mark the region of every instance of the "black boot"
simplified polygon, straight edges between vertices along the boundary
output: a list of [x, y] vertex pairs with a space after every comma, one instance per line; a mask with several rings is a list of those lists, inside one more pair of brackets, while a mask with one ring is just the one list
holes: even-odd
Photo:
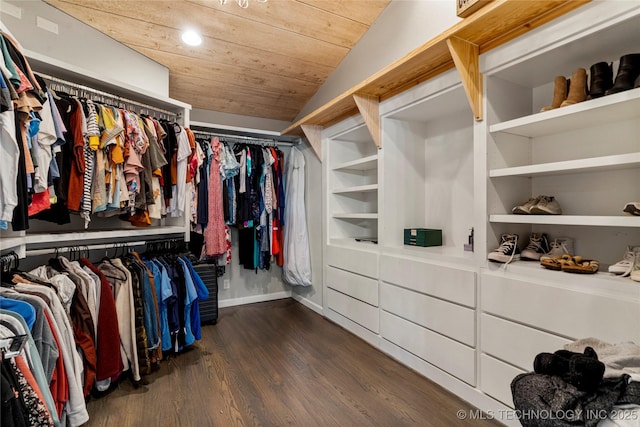
[[621, 56], [618, 71], [613, 87], [606, 91], [605, 94], [609, 95], [628, 90], [633, 88], [635, 80], [640, 76], [640, 53]]
[[604, 96], [606, 91], [610, 89], [613, 85], [613, 73], [611, 64], [604, 62], [600, 62], [590, 66], [590, 86], [588, 99], [598, 98]]

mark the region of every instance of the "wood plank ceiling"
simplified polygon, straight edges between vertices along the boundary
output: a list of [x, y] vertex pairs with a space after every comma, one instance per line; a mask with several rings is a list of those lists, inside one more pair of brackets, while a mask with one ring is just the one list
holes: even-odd
[[[292, 121], [388, 4], [391, 0], [269, 0], [265, 3], [251, 0], [248, 8], [243, 9], [233, 0], [222, 6], [218, 0], [138, 1], [104, 0], [46, 0], [44, 1], [170, 69], [170, 97], [189, 103], [195, 108], [287, 121]], [[203, 44], [197, 47], [189, 47], [181, 42], [181, 33], [190, 27], [202, 34]]]

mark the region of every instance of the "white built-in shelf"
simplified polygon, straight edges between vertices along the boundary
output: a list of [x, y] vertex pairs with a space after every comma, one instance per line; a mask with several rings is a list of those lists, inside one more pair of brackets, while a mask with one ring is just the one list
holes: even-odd
[[556, 225], [593, 226], [626, 227], [640, 227], [640, 217], [636, 216], [589, 216], [567, 215], [525, 215], [503, 214], [490, 215], [490, 222], [495, 223], [533, 224]]
[[27, 235], [24, 239], [26, 245], [56, 242], [75, 242], [79, 244], [86, 244], [87, 242], [103, 240], [129, 238], [139, 238], [147, 236], [157, 236], [173, 234], [185, 234], [185, 227], [181, 226], [163, 226], [161, 227], [153, 227], [133, 229], [126, 229], [103, 231], [69, 232], [59, 233], [46, 233]]
[[378, 154], [365, 157], [355, 160], [339, 164], [332, 169], [336, 171], [347, 170], [354, 170], [359, 171], [372, 170], [377, 168], [378, 158]]
[[563, 289], [570, 289], [609, 296], [613, 294], [625, 299], [633, 299], [640, 300], [640, 285], [628, 277], [622, 277], [608, 272], [608, 266], [601, 264], [598, 272], [594, 274], [577, 274], [547, 269], [542, 266], [536, 261], [524, 261], [520, 260], [506, 265], [498, 263], [488, 262], [487, 266], [482, 273], [494, 276], [508, 277], [512, 279], [525, 281], [538, 280], [549, 286], [557, 286]]
[[492, 125], [489, 129], [491, 133], [505, 133], [534, 138], [547, 135], [556, 134], [586, 127], [592, 127], [629, 119], [640, 116], [640, 88], [634, 89], [571, 105]]
[[344, 219], [378, 219], [378, 213], [334, 213], [332, 216], [333, 218]]
[[357, 193], [369, 192], [373, 192], [378, 190], [378, 184], [371, 184], [369, 185], [363, 185], [359, 186], [347, 187], [342, 188], [333, 190], [332, 193], [334, 194]]
[[531, 177], [549, 175], [555, 175], [595, 171], [601, 171], [636, 168], [640, 166], [640, 152], [615, 155], [582, 159], [539, 164], [506, 168], [494, 169], [490, 170], [489, 175], [491, 178], [518, 176]]
[[3, 249], [2, 250], [15, 248], [25, 243], [24, 242], [25, 237], [23, 236], [18, 236], [16, 237], [6, 237], [0, 238], [0, 249]]
[[348, 237], [346, 238], [331, 238], [329, 241], [329, 245], [334, 246], [339, 246], [343, 247], [360, 249], [364, 250], [373, 251], [377, 251], [379, 245], [370, 241], [356, 241], [354, 237]]
[[446, 263], [453, 263], [457, 265], [464, 265], [470, 267], [474, 267], [474, 253], [469, 251], [464, 251], [463, 246], [438, 246], [424, 247], [408, 245], [399, 245], [395, 246], [382, 246], [382, 255], [392, 255], [406, 257], [414, 257], [421, 260], [437, 263], [439, 262]]

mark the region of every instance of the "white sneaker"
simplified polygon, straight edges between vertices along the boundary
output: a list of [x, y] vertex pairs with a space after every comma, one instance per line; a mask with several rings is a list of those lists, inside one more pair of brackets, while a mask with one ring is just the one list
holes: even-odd
[[541, 256], [540, 260], [559, 258], [566, 254], [573, 255], [573, 239], [566, 237], [555, 238], [550, 244], [550, 250], [546, 254]]
[[512, 209], [512, 213], [515, 214], [530, 214], [530, 211], [533, 206], [537, 205], [540, 200], [540, 196], [539, 196], [535, 198], [531, 198], [526, 202], [521, 205], [513, 207]]
[[633, 267], [630, 273], [630, 278], [636, 282], [640, 282], [640, 248], [636, 247], [638, 250], [635, 251], [635, 262]]
[[546, 234], [542, 233], [531, 233], [530, 240], [528, 246], [522, 251], [521, 255], [521, 259], [526, 260], [531, 260], [538, 261], [544, 255], [550, 251], [548, 239]]
[[628, 246], [625, 254], [622, 260], [608, 267], [608, 271], [613, 274], [622, 275], [622, 277], [626, 277], [630, 275], [635, 266], [636, 262], [637, 255], [640, 251], [640, 246]]
[[541, 214], [546, 215], [558, 215], [562, 214], [562, 210], [559, 204], [556, 199], [552, 196], [546, 196], [542, 195], [544, 196], [539, 196], [540, 198], [537, 204], [531, 207], [529, 213], [539, 215]]
[[520, 251], [518, 247], [518, 234], [503, 234], [501, 237], [501, 245], [488, 254], [488, 260], [507, 264], [513, 261], [516, 261], [520, 259]]

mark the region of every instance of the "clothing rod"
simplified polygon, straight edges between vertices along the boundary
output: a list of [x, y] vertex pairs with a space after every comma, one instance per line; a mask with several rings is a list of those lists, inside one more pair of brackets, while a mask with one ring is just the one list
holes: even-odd
[[[155, 241], [153, 240], [147, 241], [138, 241], [117, 243], [101, 244], [88, 245], [68, 246], [64, 246], [56, 248], [39, 249], [31, 250], [26, 250], [26, 256], [36, 256], [49, 254], [57, 252], [63, 253], [76, 248], [84, 250], [112, 249], [130, 246], [137, 246], [144, 245], [147, 243]], [[161, 241], [163, 240], [154, 240], [156, 241]]]
[[131, 104], [152, 111], [170, 116], [177, 117], [178, 113], [163, 109], [147, 104], [125, 98], [92, 88], [62, 79], [38, 72], [34, 73], [46, 80], [80, 90], [90, 92], [96, 95], [105, 97], [126, 104]]
[[265, 145], [278, 146], [292, 146], [298, 144], [295, 142], [290, 142], [280, 141], [273, 139], [265, 139], [250, 137], [232, 136], [209, 132], [196, 130], [191, 131], [196, 135], [200, 135], [213, 137], [217, 137], [223, 142], [243, 144]]

